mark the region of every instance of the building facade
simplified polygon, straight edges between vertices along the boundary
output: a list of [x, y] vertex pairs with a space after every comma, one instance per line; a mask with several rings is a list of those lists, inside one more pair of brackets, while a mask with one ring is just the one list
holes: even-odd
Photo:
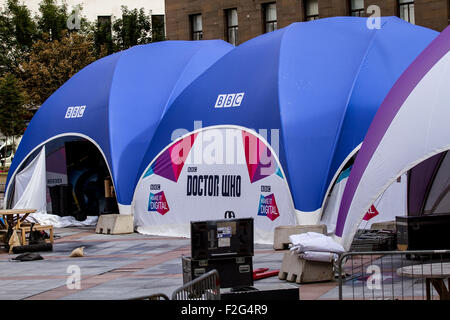
[[[122, 6], [127, 6], [129, 10], [143, 8], [146, 14], [151, 15], [152, 27], [155, 29], [159, 39], [165, 38], [165, 7], [164, 0], [56, 0], [57, 4], [66, 3], [69, 12], [81, 5], [82, 9], [81, 15], [91, 22], [96, 22], [101, 25], [103, 25], [110, 29], [115, 19], [122, 17]], [[33, 15], [38, 14], [40, 4], [43, 0], [19, 0], [19, 3], [26, 5]], [[4, 7], [8, 0], [0, 0], [0, 6]]]
[[222, 39], [236, 45], [262, 34], [287, 26], [294, 22], [305, 21], [336, 16], [358, 16], [367, 17], [372, 15], [379, 8], [381, 16], [397, 16], [411, 23], [440, 31], [449, 25], [450, 0], [219, 0], [165, 0], [166, 26], [166, 35], [168, 40]]
[[[164, 15], [164, 0], [64, 0], [70, 10], [76, 6], [81, 5], [83, 9], [83, 15], [90, 21], [95, 21], [98, 16], [104, 16], [121, 17], [121, 6], [125, 5], [130, 9], [138, 8], [136, 9], [144, 8], [147, 14], [151, 12], [152, 15]], [[42, 0], [19, 0], [19, 2], [25, 4], [33, 13], [37, 13]], [[7, 0], [0, 0], [0, 4], [2, 5], [6, 4]], [[64, 1], [62, 0], [57, 0], [58, 5]]]

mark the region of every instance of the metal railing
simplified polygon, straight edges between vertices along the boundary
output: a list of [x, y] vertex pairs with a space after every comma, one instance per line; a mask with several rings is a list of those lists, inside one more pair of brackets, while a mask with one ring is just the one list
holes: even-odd
[[450, 250], [416, 250], [414, 251], [388, 251], [350, 252], [341, 254], [337, 263], [337, 268], [339, 283], [339, 300], [423, 300], [450, 299]]
[[147, 296], [143, 296], [131, 298], [130, 300], [169, 300], [168, 296], [162, 293], [156, 293], [158, 294], [154, 294]]
[[220, 286], [219, 275], [217, 270], [212, 270], [187, 283], [181, 287], [175, 290], [172, 295], [172, 300], [220, 300]]

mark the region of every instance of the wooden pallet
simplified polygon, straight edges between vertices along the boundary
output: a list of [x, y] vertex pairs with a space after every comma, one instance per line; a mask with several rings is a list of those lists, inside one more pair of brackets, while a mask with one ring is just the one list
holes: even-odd
[[[33, 231], [49, 231], [49, 234], [50, 238], [45, 240], [47, 241], [45, 242], [52, 243], [52, 245], [54, 241], [53, 232], [53, 226], [48, 226], [34, 225], [33, 227]], [[31, 232], [31, 225], [22, 225], [19, 230], [21, 231], [21, 241], [22, 245], [24, 245], [28, 244], [26, 238], [26, 234]]]

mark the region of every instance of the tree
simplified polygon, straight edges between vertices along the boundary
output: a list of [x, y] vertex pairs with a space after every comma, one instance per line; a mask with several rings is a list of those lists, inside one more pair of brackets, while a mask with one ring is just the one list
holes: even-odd
[[139, 10], [136, 9], [130, 10], [126, 6], [122, 6], [122, 18], [117, 19], [113, 24], [114, 40], [118, 50], [122, 50], [127, 49], [135, 45], [150, 43], [151, 41], [151, 16], [146, 14], [143, 8]]
[[7, 73], [5, 72], [15, 73], [21, 59], [25, 53], [29, 51], [36, 36], [37, 31], [35, 22], [33, 20], [30, 12], [25, 5], [20, 5], [17, 0], [8, 0], [5, 6], [0, 12], [0, 75]]
[[20, 75], [24, 89], [26, 90], [28, 97], [27, 103], [34, 107], [39, 106], [55, 91], [80, 70], [89, 64], [96, 60], [94, 53], [94, 45], [91, 37], [74, 32], [63, 31], [60, 40], [55, 40], [48, 43], [47, 39], [39, 40], [33, 45], [30, 53], [26, 60], [21, 64]]
[[6, 137], [22, 135], [26, 127], [26, 121], [29, 119], [30, 113], [25, 106], [25, 96], [18, 80], [15, 76], [9, 73], [0, 79], [0, 130]]
[[96, 56], [98, 58], [114, 53], [116, 51], [116, 47], [114, 44], [112, 36], [112, 28], [111, 17], [109, 16], [107, 17], [99, 17], [93, 29], [94, 44]]
[[39, 11], [40, 15], [35, 18], [37, 23], [40, 39], [44, 39], [50, 41], [57, 40], [61, 39], [63, 30], [67, 30], [67, 22], [69, 18], [67, 5], [64, 1], [59, 5], [57, 0], [42, 0], [39, 5]]

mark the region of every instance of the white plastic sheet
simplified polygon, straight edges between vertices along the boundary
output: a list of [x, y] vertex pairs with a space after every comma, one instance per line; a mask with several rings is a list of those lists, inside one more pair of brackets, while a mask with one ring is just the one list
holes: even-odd
[[331, 262], [338, 257], [337, 256], [337, 255], [333, 253], [323, 252], [316, 252], [308, 251], [303, 253], [302, 252], [301, 256], [303, 259], [311, 261], [327, 262]]
[[330, 262], [337, 258], [337, 253], [342, 253], [345, 251], [344, 248], [330, 237], [326, 236], [326, 235], [313, 232], [308, 232], [301, 234], [297, 234], [289, 236], [289, 239], [292, 244], [291, 251], [296, 251], [302, 254], [302, 257], [306, 260], [328, 262]]
[[313, 251], [324, 252], [328, 252], [341, 253], [345, 251], [343, 247], [339, 243], [335, 241], [330, 237], [323, 234], [312, 232], [308, 232], [301, 234], [297, 234], [289, 236], [289, 239], [293, 246], [293, 247], [297, 247], [299, 252]]
[[83, 226], [93, 226], [97, 224], [98, 218], [97, 216], [89, 216], [83, 221], [77, 221], [74, 217], [70, 216], [60, 217], [60, 216], [44, 213], [32, 213], [28, 218], [28, 220], [34, 222], [38, 223], [42, 225], [51, 225], [56, 228], [72, 227]]
[[21, 172], [16, 175], [15, 180], [14, 203], [13, 209], [36, 209], [37, 212], [46, 213], [46, 177], [45, 154], [45, 146], [44, 146], [37, 157], [25, 168]]

